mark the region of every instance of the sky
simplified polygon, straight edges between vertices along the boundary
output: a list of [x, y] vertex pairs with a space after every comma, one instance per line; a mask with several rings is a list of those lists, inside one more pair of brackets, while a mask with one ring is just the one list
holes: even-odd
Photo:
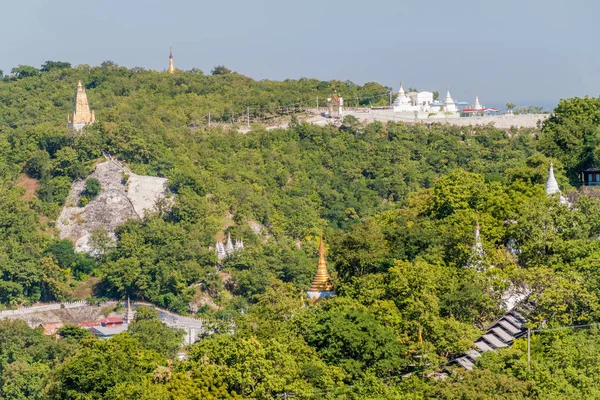
[[222, 65], [255, 79], [316, 78], [322, 80], [350, 80], [360, 84], [373, 81], [397, 89], [401, 80], [405, 87], [444, 92], [448, 87], [456, 100], [472, 102], [477, 93], [485, 106], [499, 106], [511, 101], [519, 106], [530, 105], [554, 106], [559, 99], [577, 96], [598, 96], [600, 91], [600, 54], [596, 41], [599, 35], [595, 28], [600, 2], [592, 0], [506, 0], [499, 1], [381, 0], [234, 0], [223, 1], [184, 0], [27, 0], [0, 5], [0, 68], [6, 73], [18, 65], [39, 66], [48, 60], [94, 65], [110, 60], [124, 66], [163, 70], [168, 66], [169, 47], [173, 48], [175, 67], [183, 69], [199, 68], [208, 74], [214, 65]]

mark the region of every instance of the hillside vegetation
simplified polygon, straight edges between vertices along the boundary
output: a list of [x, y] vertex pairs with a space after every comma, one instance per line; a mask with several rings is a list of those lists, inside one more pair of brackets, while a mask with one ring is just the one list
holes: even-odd
[[[21, 67], [0, 82], [0, 304], [7, 306], [71, 299], [75, 288], [93, 276], [101, 281], [93, 290], [96, 297], [144, 299], [181, 313], [194, 313], [210, 322], [216, 334], [203, 339], [188, 350], [189, 360], [165, 367], [174, 355], [157, 345], [156, 336], [177, 347], [177, 334], [161, 327], [152, 315], [141, 312], [137, 329], [108, 341], [95, 341], [73, 327], [61, 333], [65, 339], [55, 342], [18, 323], [2, 322], [0, 332], [12, 346], [0, 346], [0, 395], [6, 398], [249, 398], [270, 399], [287, 391], [301, 398], [395, 399], [416, 398], [470, 399], [493, 398], [594, 398], [600, 390], [592, 357], [599, 348], [596, 329], [535, 335], [531, 369], [527, 372], [524, 345], [482, 356], [477, 370], [467, 373], [458, 369], [444, 382], [425, 378], [471, 347], [478, 334], [503, 313], [507, 290], [531, 290], [530, 327], [596, 324], [599, 315], [600, 200], [574, 194], [576, 178], [582, 155], [596, 151], [595, 135], [578, 132], [577, 120], [584, 118], [589, 131], [599, 123], [586, 117], [586, 107], [573, 111], [572, 103], [596, 104], [597, 99], [564, 100], [542, 130], [371, 123], [365, 126], [348, 116], [340, 128], [311, 126], [294, 118], [289, 128], [268, 130], [256, 125], [247, 135], [223, 125], [208, 127], [203, 118], [208, 112], [225, 117], [252, 104], [265, 120], [283, 112], [281, 106], [326, 96], [334, 90], [348, 98], [378, 96], [386, 92], [382, 85], [311, 81], [258, 82], [237, 73], [206, 75], [196, 70], [174, 74], [123, 68], [108, 62], [99, 67], [46, 64], [45, 72]], [[118, 229], [116, 244], [97, 239], [99, 257], [74, 253], [72, 243], [59, 240], [53, 225], [74, 180], [87, 178], [104, 151], [123, 161], [136, 173], [166, 177], [173, 200], [140, 220], [129, 220]], [[316, 250], [320, 234], [328, 245], [327, 260], [338, 296], [318, 304], [307, 304], [303, 297], [316, 270]], [[80, 134], [69, 132], [65, 125], [78, 79], [83, 82], [98, 122]], [[246, 249], [226, 259], [218, 272], [214, 243], [228, 233], [243, 240]], [[551, 155], [561, 189], [573, 193], [571, 208], [545, 193], [544, 186], [550, 161]], [[39, 182], [33, 198], [17, 183], [23, 173]], [[474, 260], [475, 226], [480, 224], [484, 255]], [[199, 298], [209, 296], [211, 306], [189, 307]], [[564, 144], [567, 133], [578, 140]]]

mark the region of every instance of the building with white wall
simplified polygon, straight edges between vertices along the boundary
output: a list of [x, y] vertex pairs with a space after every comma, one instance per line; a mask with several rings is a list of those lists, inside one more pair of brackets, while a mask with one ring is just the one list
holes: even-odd
[[393, 104], [393, 111], [396, 113], [406, 114], [405, 116], [420, 118], [428, 118], [435, 117], [440, 118], [455, 117], [459, 116], [459, 109], [457, 103], [452, 97], [448, 88], [444, 102], [434, 101], [433, 92], [426, 91], [420, 92], [412, 92], [406, 93], [400, 83], [398, 94]]

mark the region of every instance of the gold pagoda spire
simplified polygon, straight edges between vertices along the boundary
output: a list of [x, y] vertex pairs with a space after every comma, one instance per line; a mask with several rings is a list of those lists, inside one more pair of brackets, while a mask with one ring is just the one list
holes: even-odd
[[172, 49], [170, 50], [169, 63], [168, 71], [171, 75], [172, 74], [176, 71], [175, 70], [173, 62], [173, 58]]
[[90, 110], [87, 95], [85, 89], [79, 80], [76, 92], [74, 102], [75, 108], [73, 116], [68, 115], [68, 125], [73, 126], [76, 130], [80, 130], [86, 125], [95, 123], [95, 112]]
[[319, 251], [319, 258], [316, 276], [313, 280], [310, 288], [307, 294], [310, 297], [327, 297], [331, 295], [334, 291], [332, 282], [327, 270], [326, 258], [325, 257], [326, 252], [325, 247], [322, 236], [321, 236], [320, 240]]

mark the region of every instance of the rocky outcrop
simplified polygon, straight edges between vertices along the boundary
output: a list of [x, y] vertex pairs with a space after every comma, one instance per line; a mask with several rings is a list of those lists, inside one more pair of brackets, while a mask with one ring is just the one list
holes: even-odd
[[79, 207], [79, 201], [85, 186], [85, 181], [78, 181], [73, 184], [69, 197], [56, 223], [56, 227], [59, 231], [61, 239], [70, 239], [75, 245], [76, 251], [94, 253], [89, 241], [93, 231], [100, 227], [104, 227], [113, 238], [115, 229], [130, 218], [143, 218], [147, 210], [154, 210], [157, 199], [164, 198], [166, 193], [166, 178], [136, 175], [116, 160], [110, 159], [108, 161], [98, 164], [89, 178], [97, 178], [101, 182], [102, 190], [98, 196], [84, 207]]

